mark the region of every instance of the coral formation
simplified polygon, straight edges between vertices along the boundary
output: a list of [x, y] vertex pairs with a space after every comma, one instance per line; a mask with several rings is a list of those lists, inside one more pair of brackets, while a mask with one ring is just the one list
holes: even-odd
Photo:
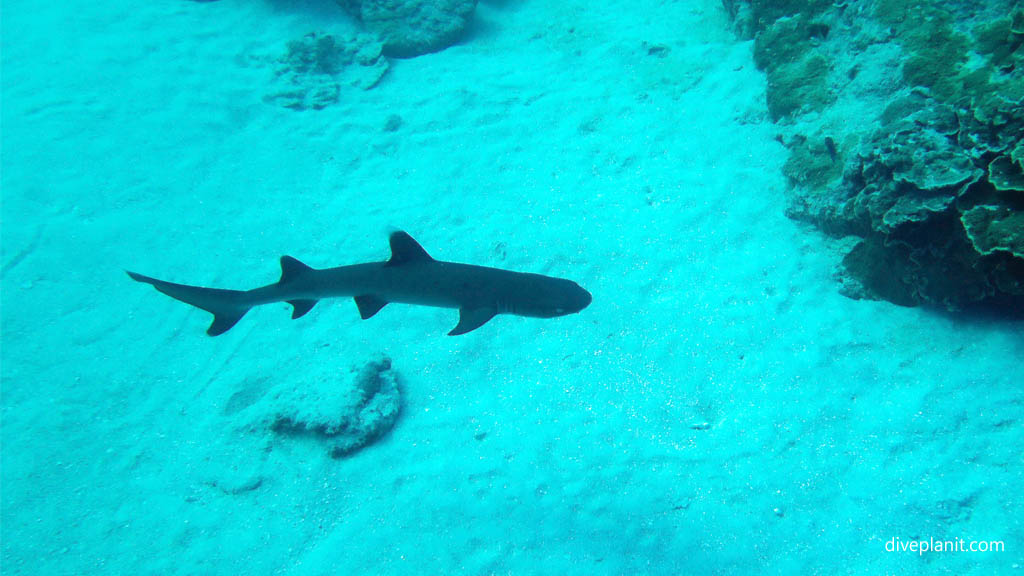
[[347, 383], [336, 378], [323, 378], [316, 382], [303, 382], [301, 386], [292, 384], [273, 390], [262, 404], [256, 418], [257, 428], [268, 427], [276, 433], [287, 436], [309, 436], [327, 443], [331, 456], [337, 458], [347, 456], [369, 444], [390, 430], [398, 418], [401, 408], [400, 391], [398, 377], [387, 357], [381, 356], [364, 365], [360, 370], [352, 369], [352, 376]]
[[[813, 222], [834, 236], [855, 235], [861, 239], [844, 259], [844, 293], [858, 297], [883, 298], [906, 306], [932, 302], [954, 310], [984, 300], [1015, 307], [1024, 305], [1024, 26], [1024, 11], [1009, 0], [974, 5], [904, 0], [877, 0], [871, 3], [724, 0], [739, 32], [755, 38], [754, 60], [767, 76], [767, 106], [792, 154], [784, 169], [791, 186], [789, 216]], [[868, 90], [858, 77], [886, 68], [900, 71], [894, 82], [880, 75]]]
[[782, 169], [790, 182], [805, 189], [814, 190], [820, 189], [830, 182], [841, 176], [843, 161], [836, 143], [832, 137], [820, 132], [809, 138], [801, 136], [789, 144], [791, 155]]
[[[377, 36], [383, 44], [384, 54], [389, 57], [407, 58], [438, 51], [454, 44], [461, 38], [470, 24], [478, 0], [336, 0], [340, 6], [364, 24], [369, 32]], [[196, 2], [212, 2], [217, 0], [192, 0]]]
[[760, 32], [755, 43], [754, 61], [767, 74], [767, 100], [769, 111], [775, 121], [785, 118], [803, 108], [808, 111], [819, 110], [830, 103], [831, 97], [828, 87], [829, 66], [827, 59], [812, 49], [828, 34], [828, 26], [804, 16], [788, 17], [776, 19]]
[[1009, 253], [1018, 258], [1024, 258], [1024, 212], [1012, 210], [1006, 207], [997, 206], [980, 205], [964, 212], [961, 216], [961, 221], [972, 244], [981, 255], [989, 255], [1000, 251]]
[[996, 157], [988, 166], [988, 180], [998, 191], [1005, 191], [1024, 192], [1024, 172], [1019, 161], [1014, 161], [1015, 153], [1022, 147], [1018, 146], [1016, 150], [1012, 151], [1008, 154]]
[[343, 87], [372, 88], [381, 80], [388, 68], [387, 59], [382, 56], [382, 45], [371, 36], [363, 35], [340, 39], [334, 36], [311, 33], [300, 39], [288, 42], [285, 53], [275, 59], [274, 81], [264, 100], [297, 110], [311, 109], [319, 110], [339, 101]]
[[476, 0], [338, 0], [339, 4], [358, 19], [383, 42], [384, 54], [389, 57], [407, 58], [441, 50], [453, 44], [459, 40], [471, 21], [476, 5]]

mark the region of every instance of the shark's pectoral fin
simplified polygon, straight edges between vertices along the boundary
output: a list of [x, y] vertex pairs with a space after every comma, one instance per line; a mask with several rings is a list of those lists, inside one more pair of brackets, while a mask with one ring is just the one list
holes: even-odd
[[455, 328], [448, 333], [449, 336], [461, 335], [477, 329], [483, 325], [496, 315], [497, 311], [492, 308], [471, 308], [473, 309], [462, 308], [460, 311], [460, 317], [459, 322]]
[[292, 319], [298, 319], [306, 314], [317, 304], [318, 300], [312, 299], [302, 299], [298, 300], [291, 300], [287, 302], [293, 306]]
[[385, 300], [373, 295], [361, 295], [354, 298], [356, 304], [359, 310], [362, 319], [369, 319], [382, 309], [388, 302]]

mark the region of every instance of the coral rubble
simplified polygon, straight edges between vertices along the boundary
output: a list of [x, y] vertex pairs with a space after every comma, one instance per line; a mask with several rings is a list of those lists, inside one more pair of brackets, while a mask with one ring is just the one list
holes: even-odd
[[388, 70], [388, 61], [382, 54], [382, 45], [374, 38], [368, 35], [360, 35], [349, 38], [339, 38], [335, 36], [312, 33], [300, 39], [288, 42], [285, 53], [274, 59], [274, 79], [264, 100], [289, 108], [299, 110], [311, 109], [319, 110], [339, 101], [344, 87], [369, 89], [375, 86]]

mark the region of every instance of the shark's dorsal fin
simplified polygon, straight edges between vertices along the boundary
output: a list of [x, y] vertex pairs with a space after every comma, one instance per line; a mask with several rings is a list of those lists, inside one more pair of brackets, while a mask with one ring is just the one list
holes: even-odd
[[492, 308], [462, 308], [460, 311], [460, 320], [456, 327], [447, 334], [451, 336], [464, 334], [476, 329], [483, 325], [496, 315], [497, 311]]
[[373, 295], [361, 295], [354, 298], [360, 313], [361, 318], [365, 320], [373, 316], [389, 302]]
[[390, 235], [390, 244], [392, 255], [387, 264], [393, 266], [416, 262], [432, 261], [433, 260], [429, 255], [408, 233], [401, 231], [396, 231]]
[[309, 271], [314, 270], [293, 257], [287, 256], [282, 256], [280, 261], [282, 272], [279, 283], [283, 284], [291, 281]]

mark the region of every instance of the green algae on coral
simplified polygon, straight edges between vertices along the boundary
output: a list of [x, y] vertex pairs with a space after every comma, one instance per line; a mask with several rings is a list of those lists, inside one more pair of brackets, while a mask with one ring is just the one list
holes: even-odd
[[903, 78], [909, 85], [926, 87], [942, 100], [952, 99], [958, 94], [960, 85], [957, 79], [963, 65], [968, 60], [969, 38], [953, 29], [951, 13], [928, 2], [901, 0], [880, 0], [875, 6], [876, 17], [893, 27], [908, 56], [903, 66]]
[[826, 24], [811, 19], [804, 14], [796, 16], [782, 16], [770, 22], [761, 22], [761, 29], [755, 38], [754, 51], [755, 64], [767, 74], [767, 104], [774, 120], [791, 116], [802, 110], [820, 110], [832, 101], [828, 88], [829, 63], [827, 59], [816, 50], [817, 45], [828, 34], [829, 28]]
[[990, 63], [998, 67], [1004, 66], [1013, 62], [1016, 57], [1015, 53], [1024, 45], [1024, 34], [1016, 33], [1012, 30], [1012, 20], [1010, 16], [980, 24], [973, 29], [973, 36], [975, 41], [974, 50], [980, 54], [986, 54]]
[[[941, 118], [941, 113], [934, 116], [923, 115], [919, 118], [912, 116], [906, 121], [890, 125], [877, 132], [874, 139], [875, 143], [868, 156], [886, 167], [894, 181], [910, 184], [914, 189], [926, 191], [957, 187], [980, 178], [983, 172], [974, 165], [972, 157], [944, 132], [949, 129]], [[928, 118], [935, 119], [937, 130], [930, 129]]]
[[802, 111], [822, 110], [833, 99], [827, 87], [827, 78], [829, 69], [828, 62], [823, 56], [813, 55], [794, 63], [777, 66], [768, 72], [766, 92], [769, 112], [775, 121]]
[[1012, 161], [1009, 156], [1001, 156], [994, 159], [988, 166], [988, 180], [997, 190], [1002, 191], [1024, 192], [1024, 170], [1019, 163]]
[[822, 36], [827, 35], [828, 26], [819, 22], [814, 22], [802, 16], [780, 18], [773, 23], [763, 28], [761, 32], [757, 35], [754, 47], [754, 60], [759, 69], [770, 70], [776, 67], [799, 61], [819, 43]]
[[1024, 35], [1024, 9], [1017, 9], [1011, 17], [1010, 29], [1013, 34]]
[[796, 143], [790, 146], [790, 155], [783, 167], [783, 172], [792, 183], [804, 187], [809, 190], [821, 189], [831, 182], [842, 176], [843, 158], [833, 139], [828, 136], [823, 137], [819, 136]]
[[1018, 258], [1024, 258], [1024, 212], [1016, 211], [1004, 206], [981, 205], [962, 213], [961, 221], [968, 236], [976, 251], [982, 255], [989, 255], [998, 252], [1007, 252]]
[[913, 194], [904, 194], [897, 197], [896, 202], [881, 215], [881, 223], [876, 229], [886, 232], [890, 232], [907, 223], [922, 222], [929, 220], [933, 214], [947, 212], [957, 197], [951, 194], [940, 194], [932, 196], [919, 197]]
[[1009, 152], [1009, 157], [1013, 162], [1017, 164], [1020, 169], [1024, 169], [1024, 139], [1013, 148]]

